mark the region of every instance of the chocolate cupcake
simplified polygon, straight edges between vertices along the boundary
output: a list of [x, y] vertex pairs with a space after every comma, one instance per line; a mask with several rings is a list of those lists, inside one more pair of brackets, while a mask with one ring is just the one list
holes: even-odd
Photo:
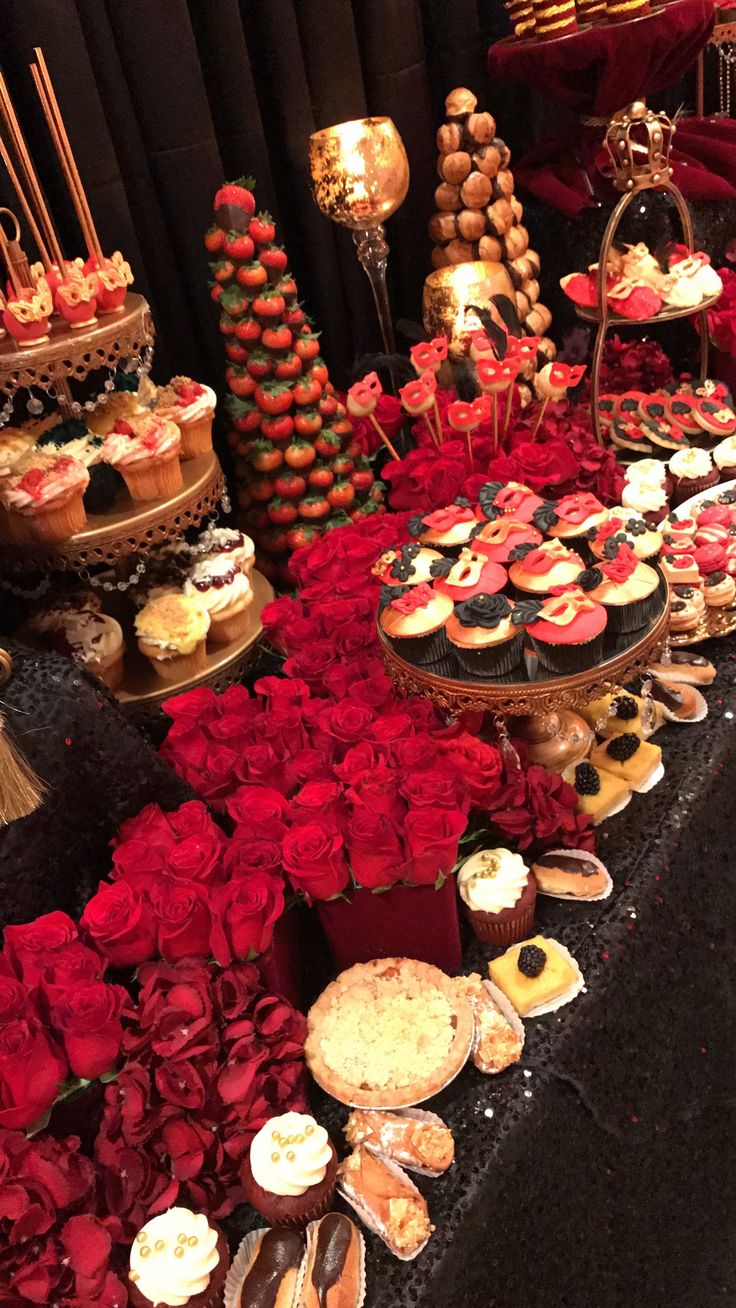
[[449, 596], [440, 594], [425, 583], [412, 587], [384, 587], [381, 593], [379, 626], [393, 647], [403, 658], [422, 666], [436, 662], [449, 654], [450, 650], [445, 633], [445, 625], [453, 610], [453, 603]]
[[331, 1208], [338, 1166], [337, 1154], [325, 1130], [309, 1115], [290, 1112], [269, 1120], [254, 1137], [242, 1166], [241, 1180], [248, 1202], [274, 1226], [303, 1227], [320, 1217]]
[[720, 442], [712, 452], [713, 461], [718, 470], [720, 482], [727, 482], [736, 479], [736, 436], [732, 435]]
[[472, 675], [489, 677], [510, 672], [521, 660], [524, 639], [511, 620], [513, 605], [504, 595], [479, 594], [468, 600], [457, 603], [446, 624], [446, 635], [461, 667]]
[[508, 946], [524, 938], [531, 933], [536, 899], [536, 881], [519, 854], [504, 848], [480, 850], [463, 863], [458, 873], [458, 889], [470, 923], [478, 938], [494, 945]]
[[675, 479], [673, 494], [673, 504], [678, 505], [718, 484], [719, 480], [719, 471], [708, 452], [698, 448], [690, 448], [676, 452], [669, 461], [669, 469]]
[[185, 1207], [175, 1207], [147, 1220], [143, 1229], [136, 1236], [130, 1252], [130, 1269], [128, 1275], [129, 1297], [132, 1308], [170, 1308], [174, 1305], [184, 1308], [214, 1308], [221, 1303], [229, 1262], [227, 1240], [223, 1232], [202, 1214], [195, 1214]]

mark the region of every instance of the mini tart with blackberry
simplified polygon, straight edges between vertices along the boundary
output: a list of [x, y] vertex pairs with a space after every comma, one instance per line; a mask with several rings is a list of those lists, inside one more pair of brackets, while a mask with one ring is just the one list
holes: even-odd
[[662, 766], [662, 751], [660, 747], [641, 740], [635, 733], [625, 733], [603, 743], [594, 749], [590, 757], [590, 765], [609, 773], [625, 782], [635, 791], [645, 790], [652, 784], [655, 776]]
[[642, 738], [648, 738], [662, 723], [662, 717], [653, 711], [649, 712], [643, 698], [625, 691], [614, 694], [608, 694], [581, 707], [579, 712], [599, 736], [606, 738], [619, 734], [634, 732]]
[[484, 554], [466, 547], [462, 549], [457, 560], [440, 557], [432, 562], [430, 570], [430, 578], [435, 590], [450, 597], [455, 603], [469, 599], [478, 594], [494, 594], [503, 589], [507, 581], [506, 571], [501, 565], [493, 562]]
[[593, 899], [602, 896], [610, 885], [610, 878], [604, 866], [595, 856], [583, 851], [560, 849], [541, 854], [533, 863], [531, 869], [536, 881], [538, 893], [559, 897], [579, 899]]
[[713, 460], [707, 451], [697, 448], [691, 448], [686, 450], [682, 450], [673, 455], [669, 462], [669, 469], [675, 479], [673, 494], [673, 503], [677, 505], [684, 502], [692, 497], [717, 485], [719, 478], [719, 471], [713, 464]]
[[646, 430], [640, 423], [638, 418], [627, 420], [619, 418], [614, 421], [608, 432], [611, 441], [617, 448], [634, 453], [641, 456], [650, 456], [654, 449], [648, 438]]
[[273, 1225], [301, 1227], [323, 1215], [331, 1207], [335, 1185], [338, 1161], [336, 1152], [325, 1129], [308, 1114], [289, 1112], [269, 1119], [254, 1136], [243, 1161], [241, 1179], [247, 1201]]
[[[660, 584], [659, 574], [645, 563], [638, 561], [629, 545], [612, 539], [604, 546], [605, 559], [581, 576], [580, 583], [591, 598], [603, 605], [607, 611], [609, 626], [613, 632], [627, 632], [641, 627], [650, 621], [657, 607], [657, 596]], [[597, 572], [600, 583], [595, 584], [593, 576]]]
[[489, 978], [507, 998], [521, 1018], [525, 1017], [546, 1006], [565, 1002], [573, 997], [582, 986], [582, 977], [555, 940], [537, 935], [512, 946], [505, 953], [488, 963]]
[[512, 481], [507, 483], [490, 482], [481, 487], [479, 494], [478, 517], [492, 521], [501, 516], [508, 516], [518, 521], [531, 523], [537, 509], [545, 502], [526, 485]]
[[577, 793], [576, 808], [578, 812], [589, 816], [593, 825], [597, 825], [613, 814], [619, 812], [628, 804], [632, 792], [630, 786], [620, 778], [587, 762], [582, 762], [565, 774], [565, 779], [570, 781]]
[[453, 612], [446, 622], [445, 633], [461, 667], [472, 675], [481, 676], [502, 675], [517, 666], [522, 656], [523, 636], [512, 620], [514, 605], [504, 595], [479, 593], [469, 599], [455, 604]]
[[584, 670], [600, 660], [603, 647], [603, 634], [607, 621], [606, 609], [588, 596], [577, 586], [560, 588], [541, 602], [536, 599], [521, 600], [516, 604], [513, 615], [514, 624], [525, 626], [541, 663], [552, 671], [563, 674]]
[[548, 526], [547, 533], [550, 537], [573, 541], [584, 537], [588, 531], [604, 522], [608, 516], [607, 511], [597, 498], [589, 492], [577, 492], [562, 497], [554, 506], [555, 521]]
[[462, 547], [469, 543], [478, 524], [478, 519], [467, 501], [464, 500], [410, 519], [408, 529], [411, 535], [423, 545], [437, 549], [441, 554], [456, 557]]
[[544, 541], [538, 548], [528, 543], [516, 547], [511, 553], [511, 565], [509, 569], [509, 579], [518, 590], [526, 593], [543, 595], [549, 593], [552, 587], [573, 583], [577, 575], [585, 566], [579, 554], [569, 549], [559, 540]]
[[393, 647], [402, 657], [421, 665], [432, 663], [446, 656], [451, 651], [444, 631], [445, 625], [453, 611], [453, 602], [450, 597], [439, 593], [425, 582], [412, 587], [384, 587], [381, 592], [379, 626]]
[[430, 583], [432, 579], [431, 565], [445, 558], [439, 551], [423, 547], [415, 542], [396, 546], [386, 551], [379, 557], [371, 570], [372, 575], [387, 585], [415, 585], [423, 582]]
[[218, 644], [225, 644], [235, 640], [246, 633], [249, 620], [248, 609], [253, 599], [253, 592], [249, 580], [239, 568], [236, 560], [227, 555], [216, 555], [203, 558], [192, 567], [184, 584], [184, 593], [198, 600], [210, 615], [209, 639]]
[[128, 1293], [132, 1308], [155, 1308], [159, 1305], [169, 1308], [214, 1308], [221, 1303], [229, 1261], [226, 1235], [203, 1214], [196, 1214], [184, 1207], [174, 1207], [149, 1219], [135, 1237], [130, 1252], [130, 1269], [128, 1273]]
[[542, 542], [542, 533], [535, 526], [504, 515], [493, 521], [483, 525], [473, 538], [472, 549], [483, 554], [493, 563], [507, 563], [513, 550], [523, 544], [538, 545]]
[[730, 606], [736, 596], [736, 582], [733, 577], [722, 571], [716, 571], [705, 577], [703, 585], [703, 597], [705, 605], [710, 608], [721, 608]]
[[605, 548], [609, 540], [627, 544], [633, 552], [637, 560], [644, 561], [657, 557], [662, 549], [663, 541], [661, 532], [649, 526], [643, 517], [625, 510], [620, 513], [611, 510], [608, 520], [592, 530], [589, 539], [589, 548], [594, 558], [601, 560], [605, 558]]

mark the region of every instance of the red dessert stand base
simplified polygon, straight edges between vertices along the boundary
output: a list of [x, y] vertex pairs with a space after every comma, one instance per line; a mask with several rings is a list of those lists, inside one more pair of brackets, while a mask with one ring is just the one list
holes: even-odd
[[395, 886], [382, 894], [360, 888], [354, 891], [349, 901], [341, 899], [318, 903], [316, 907], [335, 967], [339, 972], [357, 963], [379, 958], [400, 956], [430, 963], [451, 974], [458, 971], [461, 963], [461, 944], [455, 880], [451, 875], [438, 891], [432, 886]]

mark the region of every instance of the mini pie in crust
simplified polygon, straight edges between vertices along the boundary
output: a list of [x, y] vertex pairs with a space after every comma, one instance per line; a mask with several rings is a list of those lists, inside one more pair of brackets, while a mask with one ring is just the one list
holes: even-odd
[[433, 965], [402, 958], [389, 958], [356, 965], [342, 973], [326, 989], [308, 1013], [308, 1033], [304, 1048], [308, 1068], [319, 1085], [339, 1101], [355, 1107], [407, 1108], [434, 1095], [455, 1077], [467, 1060], [472, 1042], [474, 1025], [471, 1007], [465, 998], [456, 991], [450, 978]]

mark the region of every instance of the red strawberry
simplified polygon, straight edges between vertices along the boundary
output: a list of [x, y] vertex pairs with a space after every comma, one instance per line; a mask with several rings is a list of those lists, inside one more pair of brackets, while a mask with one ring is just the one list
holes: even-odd
[[221, 333], [225, 335], [233, 335], [235, 331], [235, 321], [226, 314], [222, 314], [220, 318], [219, 327]]
[[273, 245], [262, 247], [259, 253], [259, 260], [267, 270], [270, 282], [275, 283], [279, 281], [287, 266], [287, 257], [286, 252], [283, 248]]
[[234, 318], [238, 318], [248, 310], [249, 302], [243, 290], [236, 285], [230, 285], [224, 290], [220, 300], [221, 307]]
[[211, 299], [218, 304], [222, 294], [223, 288], [219, 283], [210, 284], [210, 293]]
[[237, 282], [241, 285], [251, 289], [255, 289], [263, 286], [267, 282], [268, 276], [266, 269], [257, 261], [253, 261], [242, 265], [237, 271], [236, 277]]
[[[292, 327], [302, 327], [305, 321], [305, 316], [303, 311], [299, 305], [292, 305], [284, 309], [283, 317], [283, 321]], [[286, 300], [286, 294], [282, 291], [282, 292]]]
[[238, 363], [243, 363], [247, 362], [249, 351], [236, 341], [226, 343], [225, 350], [227, 358], [233, 362]]
[[256, 296], [252, 303], [252, 311], [259, 318], [269, 321], [281, 316], [285, 306], [284, 298], [276, 291], [267, 290]]
[[295, 353], [291, 352], [285, 356], [274, 361], [274, 375], [280, 379], [293, 379], [300, 376], [302, 372], [302, 362]]
[[324, 495], [314, 495], [302, 500], [299, 506], [299, 516], [304, 519], [308, 520], [313, 519], [319, 519], [329, 516], [330, 508], [329, 502]]
[[229, 256], [240, 261], [250, 259], [253, 254], [253, 241], [247, 233], [232, 230], [225, 233], [223, 244], [223, 250]]
[[123, 434], [133, 438], [134, 434], [134, 431], [131, 425], [125, 419], [118, 419], [111, 430], [117, 434]]
[[250, 375], [258, 379], [263, 379], [271, 376], [273, 368], [273, 363], [269, 355], [264, 351], [260, 349], [255, 349], [250, 352], [247, 364], [247, 369]]
[[263, 417], [261, 424], [261, 430], [264, 436], [273, 441], [280, 441], [290, 438], [294, 430], [294, 422], [289, 414], [280, 414], [275, 416]]
[[249, 491], [245, 487], [241, 487], [237, 493], [238, 506], [242, 509], [247, 509], [250, 505], [252, 501], [252, 498]]
[[324, 392], [319, 401], [318, 407], [321, 415], [326, 418], [334, 416], [337, 410], [337, 400], [334, 395], [329, 395]]
[[267, 349], [276, 352], [284, 352], [289, 350], [293, 339], [291, 330], [285, 325], [281, 324], [276, 326], [271, 326], [264, 328], [262, 336], [262, 345]]
[[322, 388], [319, 382], [314, 379], [307, 376], [304, 376], [295, 383], [293, 390], [295, 402], [299, 405], [308, 406], [314, 406], [320, 398], [322, 393]]
[[287, 412], [293, 402], [291, 390], [287, 383], [275, 382], [271, 381], [258, 386], [255, 393], [255, 400], [262, 411], [273, 416]]
[[326, 490], [332, 486], [335, 480], [334, 475], [330, 468], [323, 465], [310, 469], [307, 479], [309, 486], [317, 489]]
[[333, 486], [327, 493], [327, 498], [331, 507], [339, 509], [346, 509], [350, 507], [355, 499], [356, 490], [350, 481], [343, 480], [336, 483]]
[[204, 242], [206, 249], [211, 253], [217, 252], [222, 249], [223, 237], [223, 233], [218, 227], [212, 226], [205, 232]]
[[357, 492], [365, 491], [370, 489], [373, 484], [373, 474], [369, 468], [358, 468], [350, 475], [350, 481]]
[[225, 405], [232, 419], [235, 429], [242, 432], [258, 430], [262, 415], [257, 405], [251, 399], [241, 399], [232, 395], [226, 398]]
[[249, 484], [249, 488], [251, 496], [254, 500], [260, 503], [267, 503], [273, 497], [273, 486], [269, 477], [265, 476], [260, 476]]
[[293, 301], [297, 294], [297, 284], [292, 276], [287, 275], [278, 282], [278, 290], [283, 295], [288, 305]]
[[314, 540], [319, 536], [320, 529], [317, 525], [311, 524], [300, 523], [289, 529], [286, 533], [286, 539], [288, 548], [294, 551], [312, 544]]
[[341, 453], [331, 460], [331, 467], [337, 477], [342, 478], [348, 477], [354, 471], [354, 461], [346, 453]]
[[317, 452], [322, 457], [329, 458], [333, 457], [340, 452], [341, 444], [339, 437], [334, 434], [330, 429], [323, 428], [321, 432], [315, 437], [314, 445]]
[[263, 473], [274, 471], [282, 464], [284, 457], [281, 451], [276, 448], [270, 441], [258, 439], [252, 443], [249, 453], [250, 460], [256, 470]]
[[286, 530], [282, 527], [272, 527], [261, 533], [259, 539], [259, 545], [268, 552], [274, 554], [279, 554], [283, 553], [288, 549], [287, 534]]
[[305, 494], [307, 487], [306, 478], [293, 471], [284, 471], [276, 476], [273, 483], [274, 490], [279, 497], [291, 499], [299, 499]]
[[275, 497], [268, 505], [267, 512], [269, 520], [276, 525], [289, 525], [297, 520], [298, 514], [297, 506], [292, 503]]
[[313, 437], [321, 430], [323, 423], [322, 417], [313, 409], [298, 409], [294, 416], [294, 428], [298, 435], [306, 437]]
[[295, 351], [302, 359], [310, 361], [314, 360], [317, 356], [319, 352], [319, 343], [317, 334], [311, 334], [306, 327], [303, 332], [296, 340], [294, 345]]
[[337, 417], [331, 424], [333, 433], [341, 438], [352, 435], [352, 425], [349, 419]]
[[291, 467], [296, 469], [308, 467], [313, 464], [317, 456], [313, 445], [307, 441], [302, 440], [292, 442], [287, 448], [284, 453], [285, 462]]
[[235, 328], [235, 334], [238, 339], [254, 343], [260, 340], [262, 330], [260, 325], [252, 318], [245, 317], [239, 320]]
[[227, 282], [233, 276], [235, 269], [234, 264], [228, 259], [224, 260], [220, 260], [210, 264], [215, 282]]
[[260, 245], [270, 245], [273, 241], [275, 237], [275, 226], [271, 218], [271, 215], [266, 212], [262, 212], [257, 217], [252, 218], [248, 226], [249, 233], [255, 242]]
[[254, 182], [252, 178], [241, 177], [232, 183], [227, 183], [216, 192], [214, 203], [215, 216], [219, 226], [226, 228], [234, 226], [241, 230], [245, 230], [248, 222], [255, 212], [255, 199], [252, 193]]
[[334, 388], [329, 383], [329, 376], [327, 366], [321, 358], [316, 357], [312, 363], [309, 371], [309, 375], [319, 381], [321, 385], [327, 389], [329, 394], [334, 394]]

